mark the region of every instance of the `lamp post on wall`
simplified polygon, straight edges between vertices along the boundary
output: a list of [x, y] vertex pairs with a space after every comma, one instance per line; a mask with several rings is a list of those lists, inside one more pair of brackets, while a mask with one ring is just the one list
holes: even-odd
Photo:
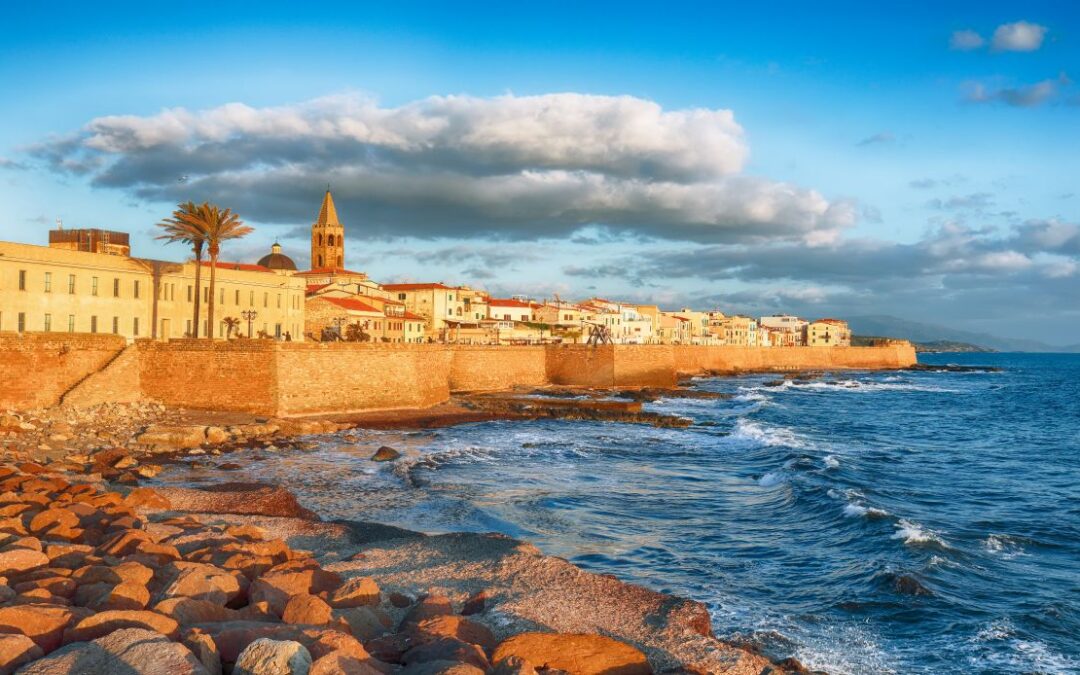
[[242, 318], [246, 320], [248, 325], [248, 338], [250, 339], [252, 336], [252, 325], [253, 321], [257, 318], [258, 314], [255, 310], [245, 310], [241, 312]]
[[330, 323], [333, 323], [336, 328], [339, 338], [344, 339], [342, 327], [348, 323], [348, 316], [340, 316], [332, 319]]

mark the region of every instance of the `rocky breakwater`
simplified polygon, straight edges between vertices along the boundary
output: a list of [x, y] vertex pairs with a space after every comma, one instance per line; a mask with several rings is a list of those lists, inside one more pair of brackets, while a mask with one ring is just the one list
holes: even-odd
[[253, 674], [456, 674], [604, 673], [610, 675], [658, 672], [758, 673], [783, 671], [765, 659], [712, 638], [707, 613], [701, 605], [588, 573], [515, 540], [489, 535], [426, 535], [373, 524], [321, 522], [299, 506], [289, 492], [268, 486], [233, 484], [213, 492], [181, 488], [110, 487], [90, 463], [60, 461], [45, 465], [29, 462], [0, 466], [0, 672], [45, 675], [86, 673]]

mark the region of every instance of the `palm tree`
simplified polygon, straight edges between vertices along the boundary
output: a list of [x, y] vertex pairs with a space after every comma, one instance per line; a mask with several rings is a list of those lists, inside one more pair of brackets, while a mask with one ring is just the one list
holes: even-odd
[[240, 324], [240, 319], [235, 317], [226, 317], [222, 320], [226, 327], [226, 338], [229, 339], [233, 333], [238, 331]]
[[181, 242], [191, 246], [194, 254], [195, 264], [194, 308], [192, 337], [197, 338], [199, 324], [201, 292], [201, 265], [204, 248], [206, 244], [206, 231], [198, 217], [198, 207], [192, 202], [178, 204], [172, 216], [156, 224], [166, 232], [156, 238], [165, 240], [169, 243]]
[[253, 231], [251, 227], [244, 225], [237, 214], [228, 209], [222, 209], [218, 206], [206, 203], [197, 207], [197, 220], [205, 231], [205, 240], [208, 254], [210, 258], [210, 274], [208, 308], [208, 338], [213, 339], [215, 299], [216, 268], [222, 242], [243, 237]]

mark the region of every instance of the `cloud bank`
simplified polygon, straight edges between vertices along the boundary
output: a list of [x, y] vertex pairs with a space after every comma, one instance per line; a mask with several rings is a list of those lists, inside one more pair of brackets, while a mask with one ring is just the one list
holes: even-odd
[[518, 97], [435, 96], [396, 107], [383, 107], [372, 99], [350, 95], [327, 97], [287, 106], [258, 108], [236, 103], [199, 111], [175, 108], [149, 116], [122, 115], [93, 118], [78, 132], [38, 144], [28, 151], [56, 172], [86, 176], [95, 186], [117, 189], [148, 201], [173, 202], [188, 198], [211, 199], [231, 206], [247, 217], [260, 222], [301, 224], [310, 220], [322, 189], [330, 182], [341, 210], [362, 218], [362, 231], [370, 235], [456, 236], [491, 235], [515, 240], [565, 235], [590, 224], [653, 237], [712, 243], [775, 240], [829, 241], [855, 222], [857, 210], [852, 203], [830, 201], [814, 190], [742, 173], [749, 153], [743, 130], [728, 109], [667, 110], [647, 99], [566, 93]]

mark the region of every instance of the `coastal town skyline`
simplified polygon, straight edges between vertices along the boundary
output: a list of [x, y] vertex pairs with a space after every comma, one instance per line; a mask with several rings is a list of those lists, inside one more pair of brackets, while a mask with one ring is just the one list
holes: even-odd
[[[731, 26], [764, 27], [767, 18], [743, 8], [728, 16], [663, 17], [646, 40], [641, 25], [591, 10], [570, 19], [558, 12], [529, 24], [426, 7], [408, 22], [388, 10], [357, 15], [338, 7], [315, 19], [270, 6], [260, 27], [225, 9], [216, 15], [214, 31], [230, 32], [245, 52], [218, 64], [173, 46], [212, 39], [164, 26], [136, 66], [130, 56], [145, 46], [131, 22], [119, 19], [102, 28], [113, 40], [77, 38], [100, 21], [73, 10], [31, 45], [16, 39], [4, 46], [0, 74], [25, 95], [0, 111], [0, 194], [10, 206], [0, 240], [41, 240], [54, 225], [129, 230], [135, 248], [148, 257], [167, 257], [153, 240], [153, 224], [182, 199], [210, 200], [232, 208], [257, 229], [251, 238], [225, 248], [232, 260], [257, 259], [276, 239], [303, 264], [311, 195], [333, 185], [356, 265], [380, 280], [482, 285], [497, 296], [610, 295], [673, 307], [692, 305], [764, 314], [785, 311], [811, 316], [884, 314], [1057, 344], [1075, 343], [1078, 217], [1069, 177], [1077, 140], [1064, 130], [1075, 116], [1076, 89], [1066, 69], [1077, 49], [1067, 37], [1072, 10], [1044, 2], [1015, 8], [993, 3], [955, 6], [926, 22], [854, 11], [843, 21], [801, 14], [767, 41], [754, 43]], [[41, 17], [20, 8], [13, 21], [29, 27]], [[200, 81], [198, 97], [165, 83]], [[105, 66], [114, 78], [105, 84], [86, 69]], [[626, 30], [593, 34], [602, 19]], [[280, 49], [304, 41], [321, 49]], [[506, 31], [506, 41], [492, 39], [492, 27]]]

